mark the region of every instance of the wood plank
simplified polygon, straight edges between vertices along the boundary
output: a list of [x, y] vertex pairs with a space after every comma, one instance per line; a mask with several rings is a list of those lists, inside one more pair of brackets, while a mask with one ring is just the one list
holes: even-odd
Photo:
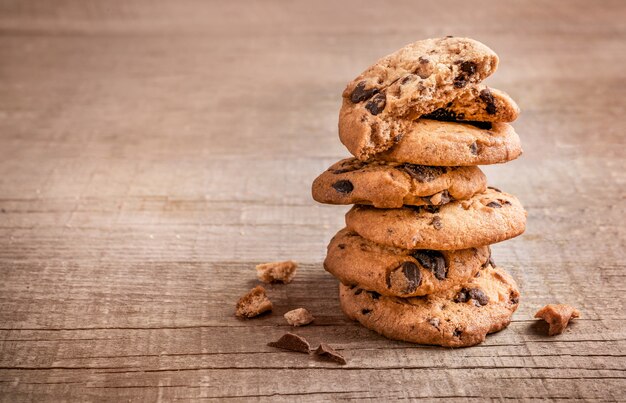
[[[234, 400], [239, 401], [401, 400], [422, 398], [447, 401], [521, 400], [620, 401], [626, 391], [626, 330], [623, 325], [626, 229], [624, 119], [626, 80], [625, 2], [604, 0], [601, 6], [582, 1], [503, 3], [494, 1], [382, 2], [294, 2], [112, 1], [17, 2], [0, 0], [0, 401]], [[310, 183], [322, 170], [347, 153], [336, 137], [337, 116], [344, 84], [377, 58], [415, 39], [451, 34], [466, 35], [484, 41], [501, 56], [500, 69], [487, 83], [508, 92], [522, 107], [522, 115], [514, 125], [523, 140], [524, 156], [510, 164], [484, 167], [491, 184], [517, 195], [530, 213], [525, 235], [493, 247], [496, 262], [511, 272], [522, 288], [522, 303], [510, 327], [477, 347], [455, 350], [390, 341], [344, 318], [338, 306], [336, 281], [321, 268], [327, 242], [342, 225], [346, 207], [316, 205], [310, 197]], [[294, 284], [267, 287], [276, 311], [257, 320], [241, 321], [232, 316], [236, 299], [255, 284], [254, 264], [279, 259], [296, 259], [302, 263]], [[289, 329], [281, 314], [304, 305], [318, 318], [314, 325], [295, 330], [313, 343], [328, 342], [349, 358], [345, 367], [265, 346]], [[569, 302], [583, 313], [560, 337], [547, 338], [544, 326], [531, 317], [540, 306], [555, 302]]]

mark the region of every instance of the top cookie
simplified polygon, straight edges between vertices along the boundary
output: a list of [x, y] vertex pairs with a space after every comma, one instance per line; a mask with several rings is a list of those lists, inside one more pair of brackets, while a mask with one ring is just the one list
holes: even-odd
[[413, 119], [444, 107], [458, 96], [468, 85], [477, 84], [496, 70], [498, 62], [497, 55], [486, 46], [472, 39], [447, 37], [415, 42], [381, 59], [348, 84], [343, 94], [344, 99], [339, 120], [339, 134], [342, 141], [357, 158], [365, 159], [390, 147], [401, 133], [395, 126], [395, 121], [399, 118], [408, 118]]

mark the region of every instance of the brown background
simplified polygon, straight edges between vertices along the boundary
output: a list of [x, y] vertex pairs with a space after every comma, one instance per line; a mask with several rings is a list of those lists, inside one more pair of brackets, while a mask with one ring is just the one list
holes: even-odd
[[[0, 400], [164, 400], [195, 398], [271, 398], [285, 400], [429, 398], [443, 400], [531, 398], [620, 400], [626, 392], [624, 281], [624, 151], [626, 76], [625, 1], [535, 1], [337, 2], [79, 1], [2, 1], [0, 12]], [[523, 289], [522, 303], [510, 327], [475, 348], [453, 350], [389, 341], [345, 319], [338, 307], [336, 281], [321, 268], [327, 241], [342, 226], [345, 207], [315, 205], [310, 196], [310, 182], [330, 164], [346, 154], [335, 133], [340, 96], [345, 84], [374, 60], [414, 40], [445, 35], [471, 36], [486, 43], [501, 56], [500, 70], [486, 83], [509, 92], [524, 111], [515, 125], [526, 153], [514, 163], [484, 168], [492, 184], [519, 196], [530, 214], [525, 235], [494, 247], [495, 261], [512, 272]], [[268, 289], [276, 309], [273, 315], [245, 322], [233, 318], [234, 302], [255, 283], [254, 264], [278, 259], [295, 259], [303, 263], [294, 284]], [[323, 339], [342, 351], [350, 362], [345, 368], [265, 346], [289, 329], [281, 314], [302, 305], [317, 317], [316, 325], [296, 330], [315, 344]], [[559, 337], [549, 338], [531, 316], [541, 305], [562, 301], [578, 306], [584, 316]]]

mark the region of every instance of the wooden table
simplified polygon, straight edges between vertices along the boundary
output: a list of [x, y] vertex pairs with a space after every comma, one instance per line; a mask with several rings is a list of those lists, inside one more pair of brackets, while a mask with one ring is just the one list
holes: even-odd
[[[270, 399], [282, 401], [429, 399], [446, 401], [495, 399], [622, 400], [626, 391], [624, 175], [626, 70], [625, 3], [621, 1], [497, 2], [476, 1], [398, 2], [319, 2], [87, 1], [41, 2], [1, 1], [0, 10], [0, 401], [167, 401], [183, 399]], [[525, 235], [493, 247], [495, 260], [514, 275], [523, 290], [522, 303], [509, 328], [476, 347], [455, 350], [390, 341], [344, 318], [338, 306], [337, 282], [321, 268], [327, 242], [342, 225], [346, 207], [317, 205], [310, 197], [310, 182], [329, 165], [347, 153], [338, 140], [336, 126], [341, 93], [346, 83], [377, 58], [413, 40], [450, 34], [470, 36], [489, 44], [501, 57], [500, 69], [487, 83], [508, 91], [524, 110], [515, 126], [526, 148], [522, 158], [506, 165], [484, 167], [491, 183], [519, 196], [530, 213]], [[281, 259], [296, 259], [302, 264], [294, 283], [267, 289], [276, 309], [272, 315], [244, 322], [233, 317], [235, 300], [256, 284], [254, 264]], [[350, 362], [344, 367], [265, 346], [290, 329], [281, 315], [301, 305], [318, 317], [314, 325], [296, 330], [315, 344], [323, 340], [340, 350]], [[532, 314], [545, 303], [572, 303], [583, 315], [561, 336], [548, 338]]]

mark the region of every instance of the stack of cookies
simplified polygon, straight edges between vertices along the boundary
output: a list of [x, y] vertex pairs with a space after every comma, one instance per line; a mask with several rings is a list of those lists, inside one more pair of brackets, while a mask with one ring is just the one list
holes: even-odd
[[525, 230], [526, 212], [515, 197], [487, 185], [486, 177], [477, 165], [503, 163], [517, 158], [522, 152], [519, 138], [509, 123], [517, 118], [520, 109], [505, 92], [486, 87], [479, 83], [497, 69], [498, 57], [491, 49], [476, 41], [465, 38], [446, 37], [421, 41], [409, 45], [375, 63], [348, 85], [344, 92], [339, 121], [339, 138], [354, 157], [338, 161], [314, 181], [312, 190], [314, 199], [321, 203], [354, 205], [346, 215], [346, 227], [338, 232], [330, 242], [324, 268], [340, 280], [340, 302], [345, 315], [390, 338], [418, 343], [457, 347], [474, 345], [483, 341], [487, 334], [506, 328], [519, 302], [519, 291], [511, 276], [492, 262], [489, 245], [520, 235]]

